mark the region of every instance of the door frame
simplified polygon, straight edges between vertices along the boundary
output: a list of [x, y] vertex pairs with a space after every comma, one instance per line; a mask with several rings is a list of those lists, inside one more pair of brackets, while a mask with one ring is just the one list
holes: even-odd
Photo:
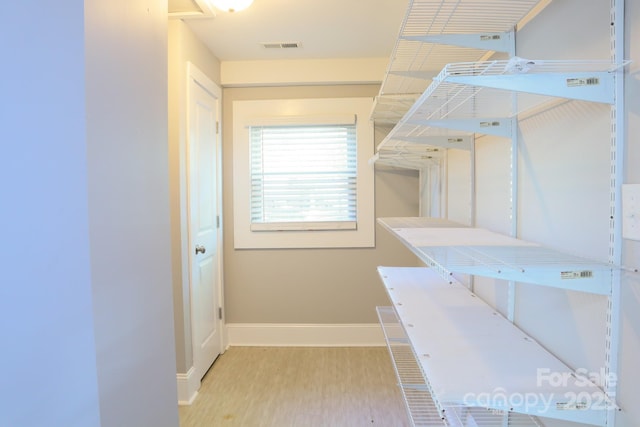
[[184, 298], [188, 303], [188, 313], [184, 313], [184, 321], [190, 323], [184, 327], [185, 337], [185, 348], [187, 363], [190, 367], [186, 380], [189, 385], [187, 393], [190, 397], [189, 401], [193, 400], [200, 386], [200, 378], [195, 378], [194, 362], [193, 311], [193, 297], [191, 277], [192, 247], [192, 241], [190, 225], [189, 182], [189, 113], [190, 81], [194, 80], [217, 98], [216, 119], [218, 130], [216, 134], [216, 201], [218, 217], [220, 218], [217, 236], [218, 254], [217, 260], [218, 284], [217, 294], [219, 305], [222, 309], [222, 317], [220, 321], [220, 341], [221, 355], [226, 349], [228, 340], [225, 322], [223, 268], [223, 242], [222, 181], [222, 130], [221, 121], [222, 93], [221, 88], [210, 79], [191, 62], [187, 62], [185, 84], [181, 103], [184, 107], [182, 130], [181, 134], [183, 139], [180, 151], [180, 197], [181, 259], [182, 277]]

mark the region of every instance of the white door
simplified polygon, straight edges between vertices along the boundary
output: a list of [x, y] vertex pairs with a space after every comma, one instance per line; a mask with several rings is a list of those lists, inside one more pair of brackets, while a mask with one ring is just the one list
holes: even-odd
[[217, 127], [219, 120], [220, 89], [189, 63], [188, 78], [188, 122], [189, 180], [188, 184], [189, 210], [191, 311], [194, 369], [198, 379], [202, 378], [221, 351], [222, 347], [221, 321], [220, 317], [221, 303], [221, 268], [219, 221], [220, 210], [219, 197], [220, 190], [219, 157], [220, 142]]

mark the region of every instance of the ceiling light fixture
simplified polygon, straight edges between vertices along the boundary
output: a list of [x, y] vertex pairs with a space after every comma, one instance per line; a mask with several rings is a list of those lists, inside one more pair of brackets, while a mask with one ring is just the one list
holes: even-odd
[[239, 11], [248, 8], [253, 2], [253, 0], [211, 0], [211, 2], [215, 8], [225, 11], [232, 12]]

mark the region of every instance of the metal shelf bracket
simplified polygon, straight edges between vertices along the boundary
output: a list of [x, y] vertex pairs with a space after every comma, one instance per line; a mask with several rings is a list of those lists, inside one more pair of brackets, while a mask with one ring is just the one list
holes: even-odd
[[448, 34], [434, 35], [412, 36], [407, 35], [401, 37], [402, 40], [413, 41], [417, 41], [425, 43], [441, 44], [446, 45], [473, 48], [489, 51], [505, 52], [509, 52], [512, 48], [514, 37], [514, 31], [507, 31], [505, 32], [491, 32], [475, 34]]
[[614, 75], [609, 72], [572, 72], [574, 73], [514, 74], [507, 74], [496, 76], [461, 76], [451, 75], [447, 77], [447, 82], [487, 88], [506, 90], [578, 100], [610, 104], [614, 104]]
[[[404, 123], [408, 124], [412, 124], [429, 127], [435, 127], [451, 129], [466, 132], [492, 135], [506, 137], [511, 137], [513, 132], [512, 125], [512, 121], [508, 118], [485, 118], [463, 119], [429, 120], [423, 120], [415, 118], [411, 118]], [[466, 149], [471, 149], [470, 144]]]

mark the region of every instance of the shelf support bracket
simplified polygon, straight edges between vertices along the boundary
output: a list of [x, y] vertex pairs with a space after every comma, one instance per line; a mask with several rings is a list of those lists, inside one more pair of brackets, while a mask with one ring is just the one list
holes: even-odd
[[394, 135], [392, 139], [386, 141], [379, 146], [379, 150], [382, 148], [392, 148], [397, 150], [401, 150], [408, 144], [425, 147], [426, 146], [430, 146], [446, 148], [451, 148], [467, 150], [471, 150], [473, 142], [473, 137], [469, 135], [439, 136], [402, 136]]
[[402, 36], [401, 39], [409, 41], [417, 41], [425, 43], [440, 44], [478, 49], [482, 50], [502, 52], [510, 52], [514, 37], [513, 31], [505, 32], [494, 32], [474, 34], [445, 34], [435, 35], [413, 36]]
[[420, 70], [422, 71], [409, 71], [401, 70], [403, 71], [398, 70], [394, 71], [395, 70], [391, 70], [387, 73], [390, 75], [419, 79], [424, 80], [432, 80], [434, 76], [438, 74], [438, 70], [428, 71]]
[[445, 78], [447, 82], [452, 83], [506, 90], [578, 100], [610, 104], [615, 103], [614, 93], [615, 81], [613, 72], [601, 71], [597, 72], [579, 72], [565, 73], [515, 74], [463, 76], [450, 75]]
[[510, 138], [512, 134], [512, 119], [501, 117], [499, 118], [458, 119], [432, 120], [410, 119], [405, 122], [407, 124], [452, 129], [465, 132], [485, 134]]

